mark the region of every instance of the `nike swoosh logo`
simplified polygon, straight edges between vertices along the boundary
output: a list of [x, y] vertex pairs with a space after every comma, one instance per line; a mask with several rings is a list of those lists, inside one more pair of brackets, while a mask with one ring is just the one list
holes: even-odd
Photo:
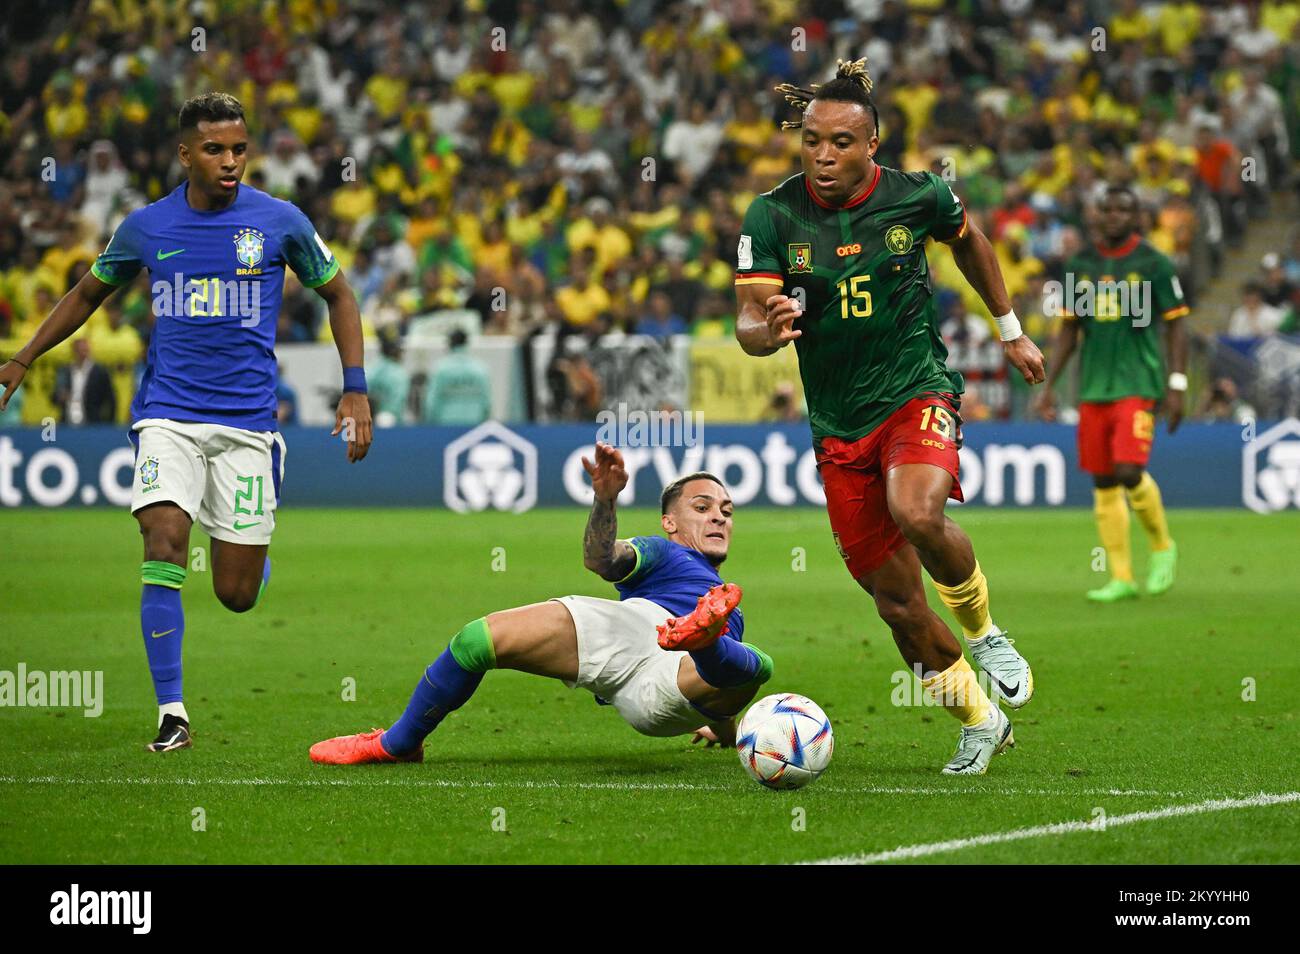
[[237, 531], [253, 527], [258, 526], [260, 522], [244, 523], [239, 523], [237, 522], [233, 524], [233, 529]]
[[185, 249], [182, 249], [164, 253], [159, 249], [156, 254], [157, 260], [161, 261], [165, 259], [185, 251]]
[[1013, 687], [1008, 687], [994, 676], [989, 676], [1002, 694], [1007, 697], [1013, 697], [1019, 692], [1020, 684], [1017, 684]]
[[173, 628], [166, 631], [160, 633], [155, 631], [151, 633], [152, 638], [160, 638], [170, 634], [176, 631], [176, 628]]

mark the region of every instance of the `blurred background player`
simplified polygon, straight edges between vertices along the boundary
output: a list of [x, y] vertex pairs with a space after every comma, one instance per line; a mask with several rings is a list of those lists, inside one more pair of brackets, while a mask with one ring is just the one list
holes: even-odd
[[864, 60], [840, 63], [834, 80], [807, 90], [787, 84], [777, 87], [803, 118], [782, 128], [801, 128], [803, 172], [753, 200], [743, 222], [738, 251], [736, 335], [746, 353], [764, 357], [795, 341], [833, 536], [851, 574], [868, 591], [908, 665], [923, 673], [922, 686], [963, 724], [956, 753], [943, 770], [946, 774], [984, 774], [992, 756], [1014, 743], [1010, 721], [979, 684], [953, 633], [927, 606], [920, 570], [924, 565], [997, 693], [1017, 708], [1033, 696], [1033, 672], [990, 616], [987, 584], [966, 534], [943, 513], [947, 498], [962, 500], [959, 472], [961, 374], [948, 369], [923, 246], [928, 236], [949, 244], [958, 267], [997, 319], [1007, 360], [1032, 384], [1043, 380], [1042, 355], [1019, 328], [992, 248], [947, 183], [931, 172], [904, 173], [875, 163], [880, 127]]
[[361, 460], [369, 449], [371, 424], [365, 389], [361, 327], [356, 302], [336, 260], [304, 214], [292, 204], [242, 184], [249, 136], [240, 102], [228, 94], [212, 92], [188, 100], [180, 110], [178, 157], [188, 177], [167, 196], [126, 216], [93, 266], [53, 309], [28, 342], [0, 370], [4, 404], [36, 359], [79, 329], [111, 293], [147, 268], [155, 282], [155, 324], [144, 374], [131, 411], [136, 460], [131, 506], [143, 537], [141, 628], [159, 708], [157, 737], [147, 748], [159, 753], [192, 745], [190, 724], [182, 693], [182, 642], [185, 626], [180, 590], [187, 574], [191, 526], [196, 518], [212, 540], [212, 576], [216, 596], [230, 610], [244, 613], [256, 604], [271, 575], [269, 549], [284, 468], [284, 444], [277, 427], [275, 337], [286, 266], [325, 299], [343, 367], [344, 393], [337, 410], [336, 435], [347, 423], [348, 459]]
[[582, 458], [596, 494], [584, 537], [584, 565], [618, 588], [619, 601], [572, 595], [491, 614], [464, 626], [421, 678], [403, 715], [390, 729], [333, 738], [313, 745], [311, 760], [332, 765], [421, 760], [424, 740], [449, 713], [466, 703], [490, 669], [511, 669], [559, 679], [592, 692], [601, 704], [611, 704], [636, 731], [651, 736], [670, 736], [695, 731], [694, 741], [735, 745], [735, 716], [772, 675], [772, 661], [763, 651], [742, 642], [744, 626], [740, 587], [722, 582], [717, 570], [727, 557], [733, 525], [733, 503], [718, 478], [706, 473], [693, 473], [668, 484], [661, 497], [661, 525], [668, 537], [640, 536], [627, 540], [616, 539], [616, 499], [629, 480], [620, 451], [597, 442], [594, 462]]
[[[1161, 595], [1174, 583], [1178, 550], [1169, 533], [1159, 487], [1146, 469], [1154, 436], [1154, 413], [1159, 403], [1172, 435], [1185, 414], [1187, 347], [1183, 319], [1189, 312], [1172, 262], [1139, 235], [1141, 208], [1132, 190], [1112, 185], [1099, 203], [1095, 225], [1099, 241], [1067, 262], [1063, 317], [1050, 364], [1054, 380], [1063, 375], [1082, 335], [1078, 436], [1079, 467], [1094, 477], [1094, 515], [1112, 579], [1087, 594], [1090, 600], [1107, 603], [1138, 597], [1130, 553], [1129, 508], [1137, 515], [1150, 544], [1147, 593]], [[1055, 418], [1055, 395], [1047, 386], [1039, 399], [1040, 414], [1048, 421]], [[1168, 354], [1168, 377], [1159, 341], [1163, 326]], [[1079, 297], [1086, 288], [1096, 293]], [[1071, 301], [1070, 288], [1079, 289]]]

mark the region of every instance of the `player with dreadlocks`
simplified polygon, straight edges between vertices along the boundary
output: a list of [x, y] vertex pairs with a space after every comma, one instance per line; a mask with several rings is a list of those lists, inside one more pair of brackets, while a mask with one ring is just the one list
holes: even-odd
[[1031, 385], [1045, 380], [1042, 354], [1018, 326], [992, 247], [945, 180], [930, 172], [905, 173], [874, 162], [881, 130], [865, 60], [839, 63], [834, 80], [805, 89], [785, 83], [776, 88], [803, 117], [782, 127], [802, 129], [802, 171], [753, 201], [746, 214], [738, 246], [736, 337], [747, 354], [764, 357], [795, 341], [833, 536], [851, 574], [873, 598], [905, 661], [920, 676], [924, 691], [963, 724], [956, 753], [943, 770], [946, 774], [984, 774], [992, 757], [1014, 743], [1010, 721], [978, 681], [951, 630], [927, 605], [920, 569], [925, 566], [940, 596], [960, 624], [975, 661], [984, 669], [993, 694], [1017, 709], [1030, 700], [1034, 685], [1029, 665], [991, 619], [987, 584], [967, 535], [943, 512], [948, 497], [962, 501], [958, 465], [962, 376], [947, 368], [924, 246], [927, 237], [950, 244], [956, 264], [996, 318], [1007, 359]]

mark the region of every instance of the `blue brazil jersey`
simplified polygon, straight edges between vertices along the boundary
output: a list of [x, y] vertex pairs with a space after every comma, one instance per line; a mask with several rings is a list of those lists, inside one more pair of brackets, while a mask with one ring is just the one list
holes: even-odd
[[[659, 604], [675, 616], [687, 615], [695, 608], [699, 599], [711, 588], [723, 582], [716, 569], [702, 553], [659, 536], [636, 536], [629, 541], [636, 552], [637, 562], [632, 571], [615, 585], [622, 599], [643, 598]], [[744, 619], [738, 607], [730, 616], [727, 635], [739, 641], [743, 639]]]
[[337, 275], [339, 264], [305, 215], [295, 206], [242, 183], [229, 207], [213, 211], [196, 210], [187, 203], [185, 182], [162, 199], [127, 215], [91, 269], [96, 278], [116, 287], [131, 281], [144, 266], [150, 272], [152, 307], [155, 319], [142, 380], [131, 410], [133, 421], [154, 418], [221, 424], [256, 431], [275, 431], [277, 368], [274, 347], [286, 264], [309, 289], [324, 284]]

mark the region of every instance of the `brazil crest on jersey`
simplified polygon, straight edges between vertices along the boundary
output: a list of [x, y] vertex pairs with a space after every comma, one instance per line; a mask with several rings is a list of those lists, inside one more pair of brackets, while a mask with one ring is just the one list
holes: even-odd
[[793, 324], [802, 334], [795, 342], [814, 437], [860, 438], [875, 429], [895, 410], [914, 397], [930, 393], [962, 393], [962, 376], [946, 368], [947, 350], [939, 333], [937, 312], [924, 246], [928, 236], [945, 242], [965, 235], [967, 223], [964, 207], [947, 183], [931, 172], [907, 173], [877, 165], [874, 180], [861, 195], [840, 208], [824, 205], [801, 172], [753, 201], [745, 216], [737, 257], [736, 285], [766, 283], [790, 297], [803, 297], [803, 314]]
[[[657, 603], [675, 616], [685, 615], [694, 610], [700, 597], [713, 587], [723, 582], [714, 566], [698, 551], [659, 536], [636, 536], [629, 541], [636, 554], [636, 564], [630, 573], [615, 584], [621, 599], [642, 598]], [[743, 615], [738, 607], [730, 613], [727, 635], [742, 642], [744, 626]]]
[[1078, 322], [1082, 333], [1080, 401], [1107, 402], [1133, 396], [1158, 399], [1164, 394], [1166, 375], [1158, 331], [1162, 321], [1176, 319], [1188, 313], [1172, 261], [1136, 234], [1118, 249], [1087, 248], [1066, 262], [1062, 316]]
[[286, 264], [309, 289], [327, 283], [340, 269], [337, 261], [298, 207], [242, 183], [227, 209], [200, 211], [187, 204], [187, 181], [163, 198], [126, 216], [91, 269], [97, 279], [115, 287], [131, 281], [143, 267], [149, 269], [154, 324], [142, 380], [131, 410], [133, 420], [156, 418], [220, 424], [257, 431], [275, 431], [277, 366], [274, 349]]

